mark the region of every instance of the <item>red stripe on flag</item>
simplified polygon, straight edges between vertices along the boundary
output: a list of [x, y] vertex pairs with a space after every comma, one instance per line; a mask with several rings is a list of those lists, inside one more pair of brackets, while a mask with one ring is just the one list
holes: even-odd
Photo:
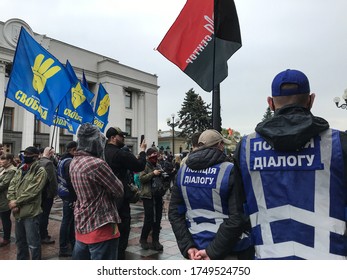
[[184, 71], [189, 63], [192, 63], [195, 58], [202, 52], [204, 47], [208, 44], [212, 44], [213, 24], [214, 2], [213, 0], [188, 0], [177, 18], [159, 45], [157, 49], [161, 54]]

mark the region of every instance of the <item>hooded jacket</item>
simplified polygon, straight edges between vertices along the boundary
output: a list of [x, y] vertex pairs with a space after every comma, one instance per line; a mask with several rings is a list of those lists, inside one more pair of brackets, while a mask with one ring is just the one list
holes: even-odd
[[[236, 196], [231, 194], [231, 176], [229, 179], [229, 192], [228, 205], [229, 213], [233, 213], [233, 215], [229, 214], [229, 218], [224, 220], [219, 229], [213, 241], [209, 243], [206, 249], [208, 256], [212, 259], [223, 259], [231, 252], [231, 248], [235, 245], [242, 233], [250, 227], [248, 219], [241, 213], [235, 210], [237, 209], [232, 210], [236, 205], [232, 199]], [[196, 245], [188, 228], [187, 229], [185, 213], [181, 209], [185, 209], [185, 204], [184, 199], [176, 183], [172, 190], [168, 216], [180, 250], [182, 254], [185, 258], [188, 258], [188, 250], [191, 248], [196, 248]], [[218, 164], [229, 161], [229, 158], [220, 150], [215, 147], [208, 147], [196, 150], [190, 153], [188, 158], [185, 163], [191, 170], [203, 170]]]
[[255, 130], [257, 132], [264, 138], [269, 145], [277, 151], [295, 151], [299, 150], [313, 137], [329, 128], [329, 125], [327, 121], [319, 117], [313, 116], [311, 112], [306, 108], [293, 105], [287, 105], [276, 111], [272, 118], [258, 124]]

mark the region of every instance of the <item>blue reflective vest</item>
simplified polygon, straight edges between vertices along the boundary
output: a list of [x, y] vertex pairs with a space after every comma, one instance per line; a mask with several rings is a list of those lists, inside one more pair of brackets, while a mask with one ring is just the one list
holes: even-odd
[[202, 170], [193, 170], [184, 164], [180, 169], [177, 178], [177, 185], [180, 190], [186, 206], [185, 213], [187, 226], [191, 234], [198, 249], [205, 249], [214, 238], [220, 226], [224, 219], [228, 218], [229, 177], [234, 164], [228, 162], [224, 162]]
[[247, 203], [247, 210], [251, 220], [253, 241], [255, 245], [257, 259], [346, 259], [347, 253], [346, 221], [347, 189], [344, 179], [342, 150], [338, 131], [329, 129], [314, 138], [301, 150], [297, 152], [276, 152], [258, 135], [254, 133], [242, 139], [240, 154], [240, 165]]

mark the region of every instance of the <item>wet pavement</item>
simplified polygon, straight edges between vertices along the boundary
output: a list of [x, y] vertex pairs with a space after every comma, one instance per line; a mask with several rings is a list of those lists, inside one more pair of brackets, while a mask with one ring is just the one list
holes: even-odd
[[[162, 222], [161, 224], [162, 228], [160, 235], [160, 241], [164, 248], [162, 252], [155, 251], [150, 249], [148, 250], [143, 250], [139, 244], [139, 240], [143, 223], [144, 214], [143, 210], [142, 201], [135, 204], [131, 204], [132, 221], [128, 247], [126, 253], [126, 260], [182, 260], [184, 259], [180, 253], [173, 233], [169, 222], [167, 213], [170, 194], [168, 193], [164, 198], [164, 206]], [[49, 234], [55, 242], [54, 244], [42, 244], [42, 259], [45, 260], [60, 260], [58, 259], [67, 260], [72, 258], [70, 257], [59, 257], [59, 232], [62, 215], [62, 202], [60, 198], [56, 198], [51, 213], [48, 228]], [[0, 260], [16, 260], [16, 249], [14, 231], [15, 226], [13, 222], [11, 240], [11, 244], [4, 247], [0, 247]], [[2, 227], [0, 221], [0, 229]]]

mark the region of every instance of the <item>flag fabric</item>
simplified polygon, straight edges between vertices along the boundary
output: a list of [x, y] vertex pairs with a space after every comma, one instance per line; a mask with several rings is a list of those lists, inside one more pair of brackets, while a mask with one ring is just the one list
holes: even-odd
[[33, 39], [26, 30], [22, 26], [17, 45], [11, 73], [6, 92], [7, 97], [34, 114], [40, 120], [49, 126], [53, 124], [53, 117], [57, 107], [61, 101], [69, 91], [71, 87], [71, 82], [62, 64], [51, 54]]
[[68, 119], [64, 117], [59, 116], [56, 114], [55, 113], [53, 122], [55, 126], [65, 129], [67, 129], [70, 133], [75, 134], [76, 134], [78, 128], [80, 124], [79, 124]]
[[[87, 99], [88, 102], [90, 103], [94, 97], [94, 93], [91, 92], [88, 87], [88, 82], [87, 84], [86, 79], [83, 83], [83, 79], [85, 79], [84, 75], [84, 71], [83, 74], [81, 86], [83, 93]], [[73, 68], [68, 60], [67, 59], [66, 65], [65, 67], [73, 84], [78, 84], [76, 83], [80, 81], [79, 80], [73, 69]]]
[[[82, 82], [82, 84], [85, 88], [89, 90], [89, 86], [85, 76], [85, 73], [83, 69]], [[93, 99], [94, 98], [94, 94], [93, 93], [93, 98], [91, 99], [90, 99], [87, 97], [93, 109], [94, 109], [94, 104], [95, 106]]]
[[211, 91], [228, 76], [228, 68], [227, 61], [242, 45], [239, 23], [236, 8], [233, 0], [188, 0], [177, 18], [164, 37], [157, 49], [161, 54], [177, 66], [200, 86], [204, 91]]
[[86, 79], [84, 70], [83, 69], [82, 80], [82, 84], [85, 88], [89, 90], [89, 88], [88, 83]]
[[[70, 91], [66, 95], [60, 104], [56, 112], [54, 120], [54, 124], [60, 127], [68, 129], [71, 133], [75, 134], [77, 129], [78, 125], [88, 122], [92, 123], [94, 119], [94, 111], [89, 101], [93, 99], [94, 94], [84, 87], [79, 80], [76, 75], [69, 61], [67, 61], [65, 68], [68, 74], [72, 85]], [[73, 124], [77, 122], [77, 126]]]
[[98, 94], [95, 106], [94, 125], [95, 125], [99, 128], [101, 132], [105, 132], [104, 131], [108, 122], [108, 118], [110, 106], [110, 99], [109, 95], [106, 91], [102, 84], [100, 82], [98, 90]]

